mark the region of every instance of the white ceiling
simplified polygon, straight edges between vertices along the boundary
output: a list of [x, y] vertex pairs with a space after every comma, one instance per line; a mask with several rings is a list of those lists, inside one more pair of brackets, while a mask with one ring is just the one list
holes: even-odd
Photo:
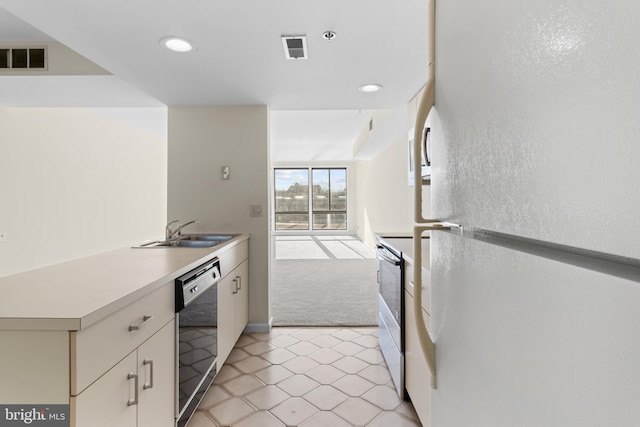
[[5, 10], [0, 7], [0, 40], [5, 41], [43, 41], [52, 40], [51, 38], [41, 31], [32, 26]]
[[[89, 89], [86, 81], [68, 79], [68, 87], [41, 79], [40, 86], [52, 88], [30, 96], [16, 88], [23, 83], [7, 76], [1, 77], [14, 91], [0, 91], [0, 105], [18, 105], [36, 101], [37, 96], [47, 98], [44, 105], [82, 103], [113, 107], [121, 98], [123, 106], [182, 105], [266, 105], [272, 110], [311, 110], [325, 125], [305, 135], [326, 133], [324, 140], [345, 140], [354, 130], [340, 124], [353, 116], [359, 127], [364, 121], [356, 111], [396, 108], [404, 104], [415, 95], [425, 82], [427, 65], [426, 1], [422, 0], [348, 0], [303, 1], [297, 0], [182, 0], [101, 0], [0, 0], [0, 31], [0, 41], [21, 40], [42, 41], [42, 36], [57, 40], [110, 72], [114, 75], [95, 77], [97, 88]], [[285, 60], [280, 35], [307, 35], [309, 60]], [[160, 46], [159, 39], [169, 35], [183, 36], [197, 43], [198, 51], [187, 54], [171, 53]], [[383, 92], [371, 94], [361, 93], [357, 88], [364, 83], [378, 83], [384, 86]], [[300, 113], [292, 113], [291, 134], [284, 134], [283, 143], [289, 143], [298, 130]], [[331, 42], [324, 40], [321, 34], [327, 30], [336, 31], [337, 37]], [[350, 129], [341, 136], [335, 135], [342, 126]], [[337, 120], [334, 125], [326, 121], [331, 116]], [[320, 110], [336, 110], [331, 115]]]

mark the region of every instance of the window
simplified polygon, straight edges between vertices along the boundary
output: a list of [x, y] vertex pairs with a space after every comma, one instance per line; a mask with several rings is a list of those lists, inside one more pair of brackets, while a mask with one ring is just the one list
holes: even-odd
[[346, 211], [347, 203], [346, 196], [347, 192], [346, 185], [346, 169], [312, 169], [313, 195], [313, 230], [323, 229], [346, 230]]
[[347, 168], [276, 168], [274, 172], [275, 186], [275, 230], [281, 230], [347, 230]]
[[308, 169], [275, 169], [275, 230], [309, 230], [309, 200]]

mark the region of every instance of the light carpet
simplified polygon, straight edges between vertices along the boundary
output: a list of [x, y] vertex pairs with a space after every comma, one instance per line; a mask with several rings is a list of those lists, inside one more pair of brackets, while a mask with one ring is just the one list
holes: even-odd
[[273, 259], [272, 266], [271, 306], [275, 326], [368, 326], [377, 325], [377, 262], [375, 258], [370, 259]]

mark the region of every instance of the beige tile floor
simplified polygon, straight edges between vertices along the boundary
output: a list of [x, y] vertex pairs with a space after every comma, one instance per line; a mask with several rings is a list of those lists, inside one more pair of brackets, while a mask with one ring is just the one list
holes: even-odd
[[242, 335], [187, 427], [299, 427], [346, 427], [351, 426], [392, 427], [421, 427], [420, 423], [411, 403], [403, 401], [398, 397], [378, 346], [377, 328], [273, 328], [271, 332]]

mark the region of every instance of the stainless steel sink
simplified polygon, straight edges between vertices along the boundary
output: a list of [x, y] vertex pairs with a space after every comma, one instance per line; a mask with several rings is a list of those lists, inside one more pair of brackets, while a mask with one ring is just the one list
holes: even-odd
[[172, 247], [197, 247], [201, 248], [206, 247], [211, 247], [215, 246], [221, 242], [215, 241], [191, 240], [174, 240], [176, 241], [160, 242], [157, 246]]
[[225, 241], [229, 240], [238, 235], [236, 234], [209, 234], [203, 233], [201, 234], [186, 234], [181, 236], [181, 240], [188, 241], [197, 241], [216, 242], [221, 243]]
[[175, 247], [207, 248], [221, 244], [237, 236], [237, 234], [211, 234], [204, 233], [200, 234], [186, 234], [174, 239], [168, 240], [162, 240], [143, 243], [139, 245], [134, 246], [134, 248], [152, 248]]

